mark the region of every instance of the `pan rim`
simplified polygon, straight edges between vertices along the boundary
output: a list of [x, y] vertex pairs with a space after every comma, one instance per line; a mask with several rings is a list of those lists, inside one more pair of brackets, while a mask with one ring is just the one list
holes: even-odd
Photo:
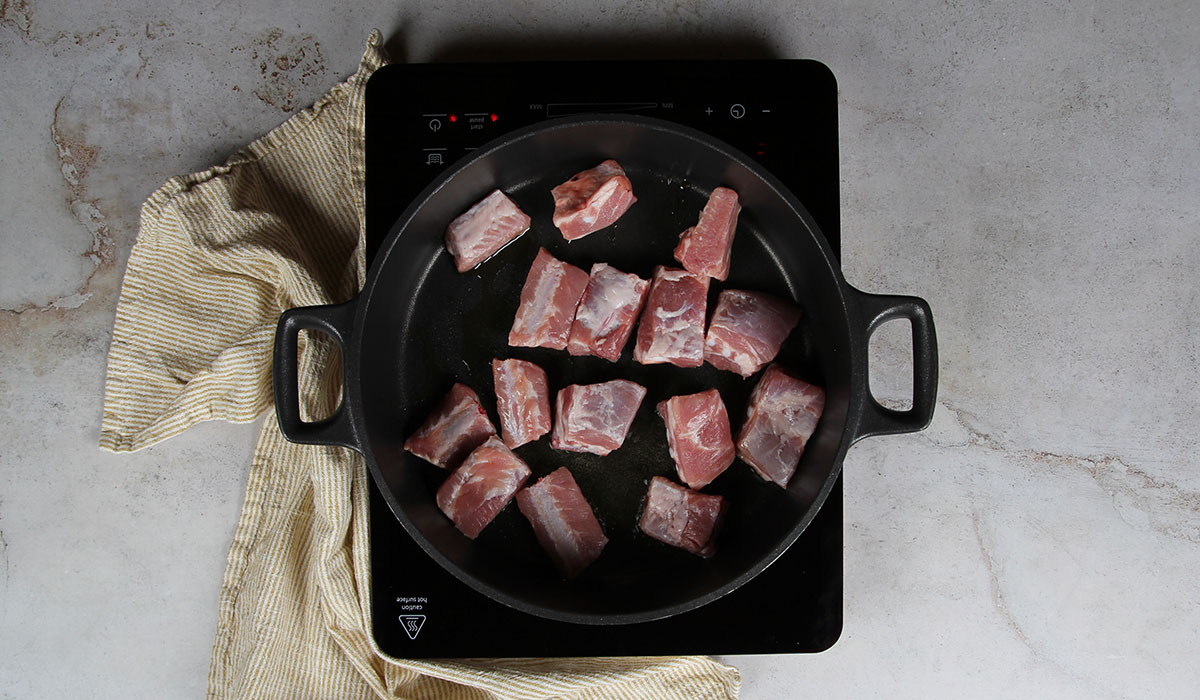
[[[850, 317], [853, 310], [848, 298], [848, 284], [825, 236], [802, 203], [778, 179], [744, 153], [717, 138], [691, 128], [657, 118], [627, 115], [593, 114], [558, 118], [507, 132], [457, 162], [419, 193], [392, 225], [379, 248], [379, 254], [370, 267], [358, 299], [353, 328], [347, 346], [345, 404], [348, 409], [351, 426], [369, 470], [388, 506], [410, 537], [446, 571], [485, 596], [520, 611], [557, 621], [590, 625], [634, 624], [662, 619], [700, 608], [740, 588], [772, 565], [801, 536], [823, 505], [841, 473], [846, 452], [854, 442], [858, 415], [855, 399], [851, 399], [828, 473], [807, 510], [773, 547], [743, 572], [705, 593], [680, 602], [624, 613], [592, 613], [563, 610], [518, 597], [479, 578], [459, 566], [432, 544], [412, 521], [389, 486], [370, 441], [366, 439], [366, 424], [361, 397], [361, 363], [363, 328], [375, 290], [400, 237], [423, 206], [457, 176], [498, 151], [520, 141], [557, 130], [595, 127], [632, 126], [682, 137], [735, 163], [763, 182], [811, 232], [821, 256], [821, 267], [830, 273], [836, 291], [837, 311]], [[860, 355], [866, 350], [851, 341], [847, 380], [852, 398], [867, 389], [858, 368]]]

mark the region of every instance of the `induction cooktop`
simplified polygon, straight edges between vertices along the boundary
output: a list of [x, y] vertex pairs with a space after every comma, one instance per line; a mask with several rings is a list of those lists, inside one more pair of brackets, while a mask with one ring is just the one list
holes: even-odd
[[[840, 247], [836, 81], [825, 65], [809, 60], [747, 60], [743, 61], [649, 61], [398, 64], [382, 68], [371, 78], [366, 97], [366, 227], [368, 261], [408, 204], [452, 163], [507, 131], [565, 116], [598, 113], [638, 114], [673, 121], [720, 138], [762, 164], [803, 202], [837, 255]], [[508, 607], [467, 586], [433, 560], [405, 531], [372, 481], [370, 497], [370, 544], [373, 635], [383, 652], [401, 658], [798, 653], [820, 652], [835, 644], [842, 630], [842, 482], [840, 476], [824, 505], [798, 540], [764, 572], [724, 597], [693, 610], [657, 621], [611, 625], [584, 625], [550, 620]], [[618, 76], [611, 80], [589, 80], [586, 76]]]

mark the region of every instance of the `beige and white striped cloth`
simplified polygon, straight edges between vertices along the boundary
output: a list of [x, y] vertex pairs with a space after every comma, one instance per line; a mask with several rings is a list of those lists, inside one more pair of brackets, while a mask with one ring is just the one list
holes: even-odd
[[[325, 97], [214, 169], [171, 179], [144, 203], [139, 234], [125, 273], [109, 357], [101, 446], [112, 451], [133, 451], [178, 434], [196, 422], [208, 420], [253, 421], [271, 407], [270, 357], [277, 318], [286, 308], [351, 299], [363, 282], [364, 87], [370, 74], [384, 63], [379, 32], [373, 32], [359, 70]], [[208, 690], [210, 698], [461, 698], [466, 699], [737, 698], [739, 672], [705, 657], [630, 657], [595, 659], [492, 659], [417, 661], [386, 658], [371, 638], [367, 513], [367, 472], [360, 456], [346, 449], [291, 444], [282, 438], [272, 412], [266, 418], [251, 464], [245, 502], [230, 551], [220, 599]], [[339, 398], [340, 374], [333, 350], [327, 343], [306, 342], [302, 333], [300, 351], [302, 412], [306, 419], [330, 413]]]

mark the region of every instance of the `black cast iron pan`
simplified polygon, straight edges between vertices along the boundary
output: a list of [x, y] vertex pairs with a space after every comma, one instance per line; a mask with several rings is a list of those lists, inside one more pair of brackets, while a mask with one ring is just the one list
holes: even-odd
[[[865, 436], [922, 430], [932, 418], [936, 392], [936, 339], [929, 306], [919, 298], [866, 294], [847, 285], [825, 240], [802, 205], [779, 182], [738, 151], [699, 132], [659, 120], [600, 116], [558, 120], [511, 133], [480, 149], [427, 188], [391, 228], [358, 298], [341, 305], [292, 309], [281, 317], [276, 341], [274, 377], [278, 418], [283, 434], [292, 441], [347, 446], [361, 452], [388, 503], [409, 534], [442, 566], [483, 594], [531, 614], [574, 623], [613, 624], [653, 620], [695, 608], [734, 590], [770, 565], [798, 537], [821, 506], [851, 444]], [[764, 482], [739, 460], [704, 491], [724, 495], [730, 506], [716, 556], [705, 560], [647, 538], [636, 529], [640, 503], [653, 474], [675, 477], [662, 420], [655, 414], [656, 403], [673, 395], [719, 388], [736, 431], [755, 381], [707, 366], [686, 370], [667, 365], [641, 366], [631, 360], [632, 340], [617, 364], [545, 349], [508, 348], [506, 341], [524, 279], [539, 246], [585, 270], [600, 260], [648, 279], [655, 265], [670, 264], [679, 233], [694, 224], [710, 190], [720, 184], [737, 190], [742, 206], [729, 280], [711, 285], [710, 311], [720, 288], [742, 288], [767, 292], [799, 302], [805, 315], [778, 358], [782, 364], [828, 391], [825, 413], [787, 490]], [[561, 581], [515, 504], [507, 507], [474, 542], [461, 535], [435, 505], [434, 492], [448, 473], [406, 453], [401, 446], [456, 380], [473, 387], [496, 419], [490, 360], [518, 356], [545, 368], [553, 388], [624, 377], [649, 388], [626, 444], [606, 457], [551, 450], [548, 437], [517, 449], [538, 477], [567, 465], [599, 517], [610, 541], [602, 556], [574, 581]], [[614, 226], [568, 244], [551, 224], [551, 187], [606, 158], [617, 158], [631, 178], [638, 201]], [[531, 230], [474, 271], [459, 275], [442, 243], [447, 223], [496, 187], [505, 191], [534, 219]], [[323, 422], [303, 422], [298, 411], [296, 349], [301, 328], [324, 330], [341, 345], [344, 368], [343, 401], [335, 415]], [[895, 317], [912, 322], [915, 378], [912, 410], [898, 413], [878, 405], [868, 391], [867, 346], [874, 328]]]

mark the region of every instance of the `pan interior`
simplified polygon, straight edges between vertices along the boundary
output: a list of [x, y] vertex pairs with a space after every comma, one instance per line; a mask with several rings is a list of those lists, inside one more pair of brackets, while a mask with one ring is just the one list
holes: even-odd
[[[808, 523], [840, 466], [849, 393], [847, 335], [836, 270], [807, 220], [791, 208], [771, 185], [725, 153], [682, 133], [615, 121], [563, 127], [508, 141], [480, 155], [408, 211], [385, 243], [362, 298], [358, 375], [367, 459], [387, 500], [409, 533], [449, 571], [485, 594], [532, 613], [575, 622], [621, 622], [651, 619], [699, 605], [730, 591], [773, 561]], [[508, 347], [507, 338], [526, 274], [539, 247], [584, 270], [601, 261], [648, 279], [656, 265], [677, 266], [672, 254], [680, 232], [694, 224], [712, 188], [720, 184], [736, 188], [743, 203], [729, 280], [710, 285], [709, 313], [721, 289], [752, 289], [798, 302], [805, 312], [777, 361], [828, 392], [826, 413], [788, 490], [763, 481], [740, 459], [703, 491], [725, 496], [730, 510], [714, 557], [706, 560], [653, 540], [637, 530], [638, 515], [650, 478], [658, 474], [678, 481], [656, 405], [670, 396], [718, 388], [737, 432], [755, 381], [706, 365], [695, 369], [640, 365], [631, 360], [632, 339], [617, 363], [545, 349]], [[456, 381], [474, 388], [497, 426], [491, 359], [518, 358], [535, 362], [548, 373], [552, 393], [567, 385], [627, 378], [649, 389], [624, 446], [605, 457], [550, 449], [548, 436], [516, 450], [538, 478], [562, 466], [569, 468], [611, 540], [600, 558], [574, 581], [561, 581], [515, 504], [508, 506], [473, 542], [459, 533], [436, 506], [433, 495], [448, 473], [403, 451], [401, 446]], [[610, 156], [622, 162], [639, 200], [616, 224], [577, 241], [566, 242], [551, 222], [551, 187]], [[441, 243], [447, 222], [497, 187], [505, 191], [534, 221], [527, 233], [473, 271], [459, 275]]]

